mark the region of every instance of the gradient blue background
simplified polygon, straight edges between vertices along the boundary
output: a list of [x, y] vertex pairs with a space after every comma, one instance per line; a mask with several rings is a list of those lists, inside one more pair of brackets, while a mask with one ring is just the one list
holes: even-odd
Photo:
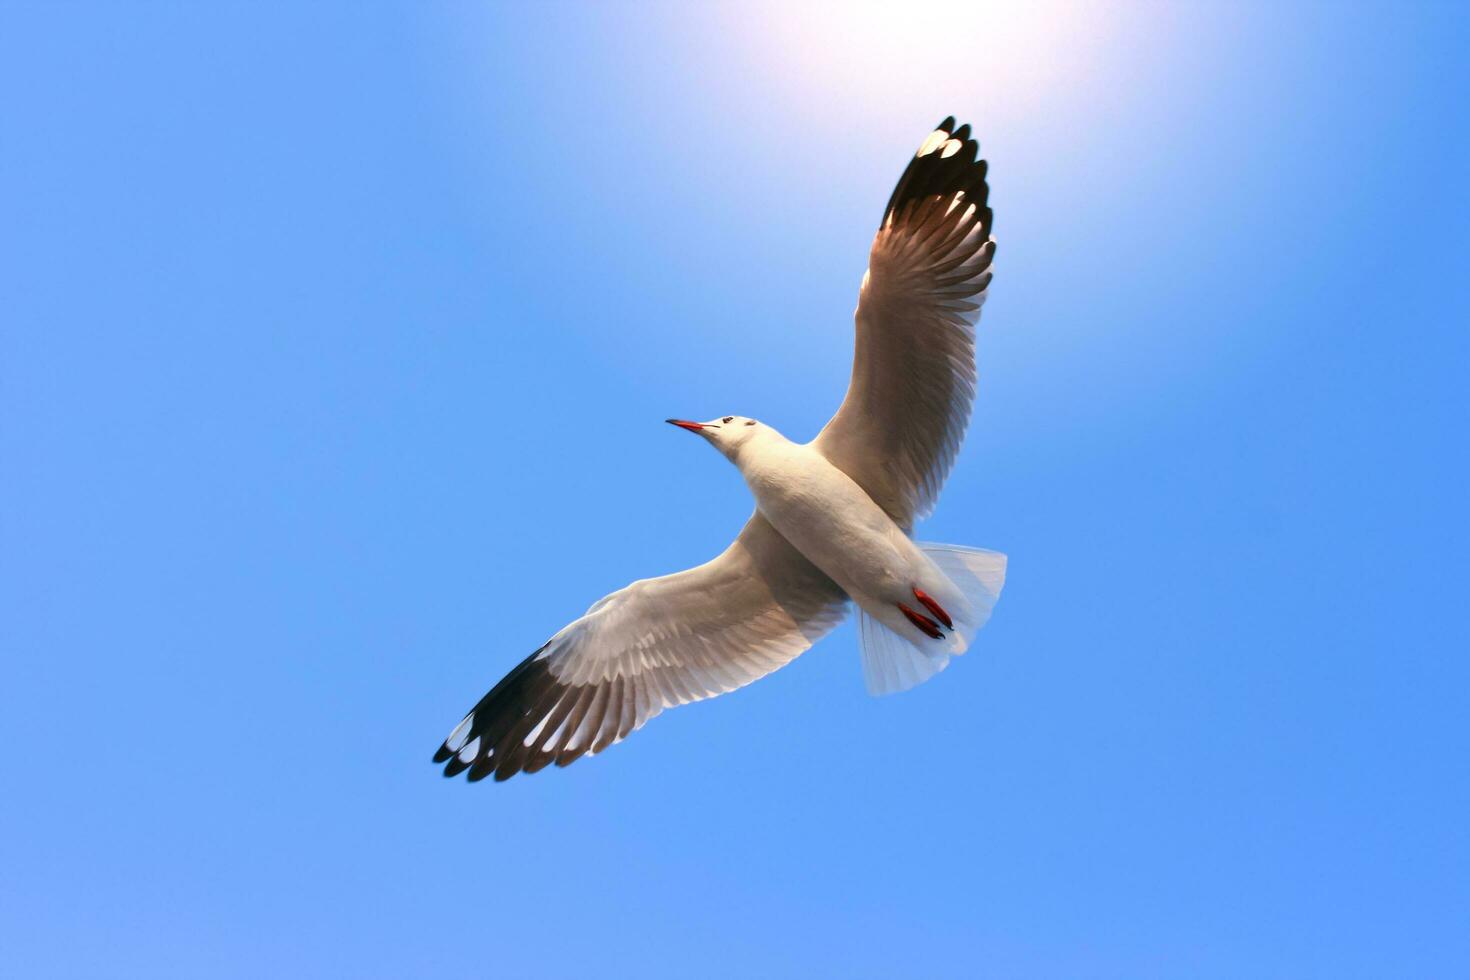
[[[10, 4], [0, 14], [0, 968], [6, 977], [807, 976], [938, 977], [1450, 977], [1470, 974], [1466, 575], [1467, 16], [1454, 6], [915, 7], [900, 12], [653, 6]], [[712, 556], [747, 517], [747, 491], [723, 460], [660, 420], [747, 412], [805, 439], [840, 401], [849, 367], [850, 317], [872, 229], [907, 155], [946, 113], [974, 123], [991, 163], [999, 262], [980, 341], [981, 389], [972, 432], [927, 536], [1010, 553], [1010, 583], [981, 645], [931, 684], [889, 700], [864, 695], [851, 624], [777, 675], [729, 697], [671, 712], [602, 757], [500, 786], [443, 781], [428, 757], [452, 724], [502, 673], [608, 590]]]

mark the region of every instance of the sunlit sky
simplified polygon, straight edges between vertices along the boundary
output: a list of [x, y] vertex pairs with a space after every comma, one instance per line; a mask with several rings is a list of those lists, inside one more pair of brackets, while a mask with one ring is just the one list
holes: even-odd
[[[612, 4], [17, 4], [0, 11], [0, 965], [1, 977], [751, 977], [1449, 977], [1470, 974], [1470, 739], [1464, 557], [1467, 160], [1466, 14], [1448, 5]], [[746, 413], [807, 439], [841, 400], [850, 365], [851, 313], [878, 213], [917, 142], [947, 114], [972, 124], [988, 159], [999, 254], [979, 338], [980, 391], [970, 436], [925, 538], [998, 549], [1012, 556], [1006, 592], [975, 648], [923, 688], [882, 700], [865, 695], [850, 622], [789, 667], [737, 694], [668, 712], [603, 756], [498, 786], [442, 780], [429, 754], [491, 683], [596, 599], [633, 579], [691, 566], [722, 550], [751, 508], [735, 470], [661, 420]]]

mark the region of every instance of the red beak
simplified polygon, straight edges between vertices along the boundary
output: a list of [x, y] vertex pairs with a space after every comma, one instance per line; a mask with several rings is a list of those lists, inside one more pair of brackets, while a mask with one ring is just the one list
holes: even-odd
[[675, 419], [667, 419], [666, 422], [673, 425], [693, 431], [697, 431], [701, 430], [705, 427], [703, 424], [685, 420]]

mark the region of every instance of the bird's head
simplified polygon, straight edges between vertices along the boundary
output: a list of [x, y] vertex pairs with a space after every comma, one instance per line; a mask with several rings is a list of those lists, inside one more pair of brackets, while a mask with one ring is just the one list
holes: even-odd
[[741, 448], [749, 444], [751, 440], [773, 431], [761, 423], [751, 418], [739, 416], [726, 416], [705, 422], [696, 422], [679, 419], [667, 419], [668, 423], [698, 434], [733, 461]]

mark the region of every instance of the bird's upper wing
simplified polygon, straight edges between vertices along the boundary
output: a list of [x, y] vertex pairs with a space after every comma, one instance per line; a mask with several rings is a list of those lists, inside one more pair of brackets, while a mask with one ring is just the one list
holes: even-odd
[[468, 769], [472, 782], [493, 773], [498, 781], [554, 763], [563, 766], [620, 740], [666, 708], [732, 691], [786, 665], [845, 616], [847, 596], [757, 513], [727, 550], [708, 563], [678, 573], [637, 582], [602, 599], [501, 680], [458, 725], [433, 757], [450, 777]]
[[856, 313], [856, 350], [850, 386], [842, 406], [814, 441], [814, 446], [864, 488], [899, 525], [907, 529], [931, 510], [957, 453], [969, 419], [975, 388], [974, 329], [991, 275], [989, 270], [994, 252], [985, 161], [976, 159], [977, 143], [949, 117], [923, 143], [896, 185], [873, 243]]

